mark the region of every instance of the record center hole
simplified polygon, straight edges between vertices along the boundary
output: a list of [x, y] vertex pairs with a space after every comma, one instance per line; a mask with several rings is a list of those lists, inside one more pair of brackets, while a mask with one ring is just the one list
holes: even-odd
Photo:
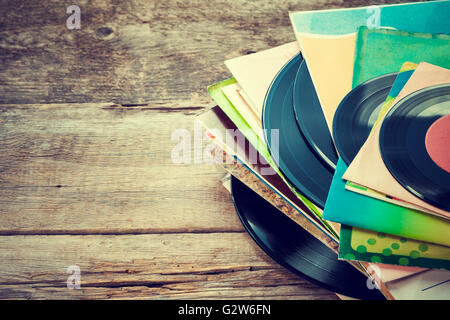
[[448, 173], [450, 173], [450, 114], [442, 117], [438, 119], [429, 127], [425, 137], [425, 146], [428, 153], [431, 159], [442, 169]]

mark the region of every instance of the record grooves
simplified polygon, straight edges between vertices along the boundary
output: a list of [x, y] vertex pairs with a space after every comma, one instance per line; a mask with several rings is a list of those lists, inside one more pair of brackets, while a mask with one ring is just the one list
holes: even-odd
[[258, 245], [274, 260], [292, 272], [314, 283], [334, 292], [361, 299], [385, 299], [379, 290], [370, 290], [367, 286], [367, 278], [345, 261], [339, 261], [337, 255], [317, 239], [282, 213], [233, 176], [231, 182], [231, 189], [233, 201], [239, 218], [247, 231]]
[[349, 165], [365, 142], [389, 93], [398, 73], [391, 73], [374, 78], [362, 83], [346, 95], [338, 107], [333, 119], [333, 138], [337, 149], [342, 159]]
[[[287, 63], [280, 71], [273, 81], [265, 97], [262, 120], [265, 131], [265, 139], [271, 155], [273, 159], [287, 179], [295, 188], [299, 192], [305, 196], [316, 205], [322, 209], [324, 206], [331, 183], [333, 171], [323, 164], [320, 158], [311, 149], [309, 144], [299, 130], [295, 118], [293, 106], [293, 90], [294, 82], [299, 66], [303, 60], [300, 53]], [[272, 133], [278, 131], [279, 135], [278, 145], [276, 140], [272, 141]]]
[[335, 170], [338, 158], [334, 144], [320, 103], [305, 61], [303, 61], [299, 68], [295, 79], [293, 95], [293, 104], [296, 121], [299, 129], [302, 133], [312, 149], [331, 170]]
[[[395, 179], [406, 189], [419, 198], [436, 207], [446, 211], [450, 211], [450, 174], [435, 163], [429, 155], [425, 144], [426, 134], [435, 121], [446, 115], [450, 114], [450, 83], [421, 89], [407, 96], [394, 105], [385, 117], [380, 130], [379, 145], [382, 158], [386, 166]], [[441, 152], [449, 152], [448, 146]]]

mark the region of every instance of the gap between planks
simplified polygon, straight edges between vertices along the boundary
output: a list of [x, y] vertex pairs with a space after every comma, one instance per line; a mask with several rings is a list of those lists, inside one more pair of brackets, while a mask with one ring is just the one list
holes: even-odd
[[25, 235], [40, 236], [49, 236], [66, 235], [70, 236], [87, 235], [134, 235], [157, 234], [219, 234], [223, 233], [225, 234], [232, 233], [246, 233], [245, 229], [226, 229], [219, 228], [215, 229], [196, 229], [188, 230], [184, 229], [164, 230], [134, 230], [86, 230], [68, 230], [70, 231], [62, 230], [0, 230], [0, 237], [7, 236]]

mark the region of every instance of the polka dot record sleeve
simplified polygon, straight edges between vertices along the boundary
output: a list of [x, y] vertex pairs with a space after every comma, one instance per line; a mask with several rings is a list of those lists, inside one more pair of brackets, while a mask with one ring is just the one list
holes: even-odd
[[373, 231], [366, 230], [342, 225], [340, 234], [339, 259], [364, 261], [405, 266], [442, 269], [450, 270], [450, 247], [415, 240]]

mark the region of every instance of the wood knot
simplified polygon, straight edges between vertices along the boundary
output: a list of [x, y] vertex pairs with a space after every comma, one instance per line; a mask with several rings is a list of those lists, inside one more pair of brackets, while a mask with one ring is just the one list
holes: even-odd
[[97, 29], [96, 34], [99, 37], [105, 39], [112, 38], [114, 31], [112, 28], [108, 27], [101, 27]]

